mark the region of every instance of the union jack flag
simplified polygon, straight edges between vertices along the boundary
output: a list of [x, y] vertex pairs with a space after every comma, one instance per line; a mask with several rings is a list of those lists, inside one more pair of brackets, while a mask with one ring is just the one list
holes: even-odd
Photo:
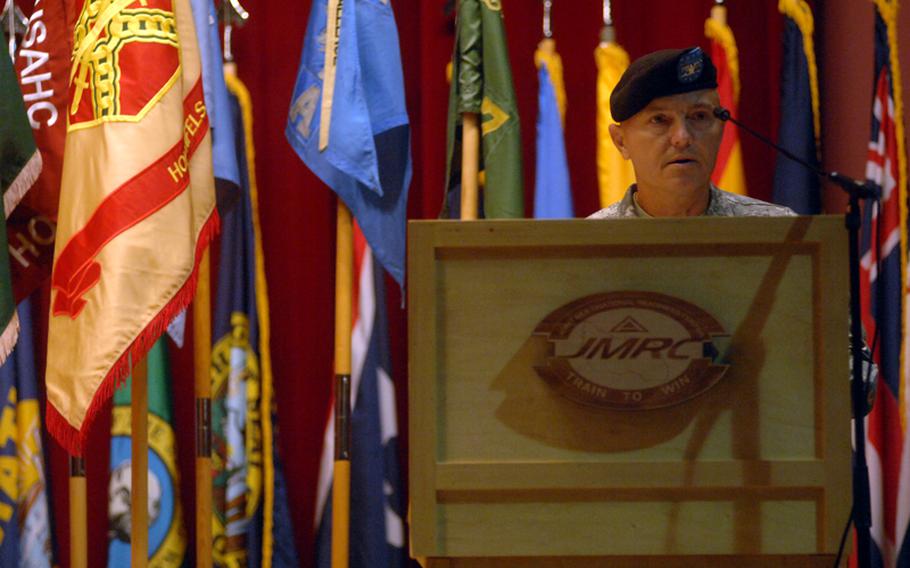
[[903, 331], [905, 314], [907, 241], [904, 205], [907, 199], [906, 159], [899, 107], [895, 105], [895, 92], [900, 93], [899, 77], [895, 77], [897, 46], [889, 42], [889, 29], [895, 22], [897, 3], [889, 0], [876, 0], [875, 45], [875, 83], [871, 132], [866, 177], [881, 190], [880, 207], [866, 206], [862, 247], [862, 275], [863, 325], [879, 368], [879, 382], [873, 409], [866, 420], [866, 455], [869, 467], [872, 511], [872, 567], [910, 567], [910, 541], [907, 528], [910, 515], [910, 438], [906, 430], [908, 402], [905, 366], [908, 361]]

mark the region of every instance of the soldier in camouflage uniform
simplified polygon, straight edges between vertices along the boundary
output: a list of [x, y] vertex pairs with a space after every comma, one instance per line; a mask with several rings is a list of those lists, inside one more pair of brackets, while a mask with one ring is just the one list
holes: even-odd
[[[614, 143], [625, 158], [632, 161], [637, 182], [629, 187], [622, 200], [591, 215], [592, 219], [634, 217], [707, 216], [794, 216], [792, 209], [720, 190], [710, 182], [725, 124], [713, 114], [715, 109], [720, 107], [715, 68], [709, 57], [697, 48], [665, 50], [646, 55], [632, 63], [619, 81], [610, 101], [612, 116], [619, 123], [610, 126], [610, 133]], [[867, 413], [872, 409], [878, 373], [868, 347], [863, 348], [863, 376], [867, 383]]]
[[717, 89], [716, 70], [710, 58], [698, 47], [654, 52], [633, 62], [623, 75], [612, 94], [610, 102], [612, 117], [619, 123], [609, 126], [612, 140], [623, 156], [632, 162], [637, 182], [630, 187], [621, 201], [593, 214], [590, 218], [696, 216], [786, 216], [795, 214], [792, 210], [755, 199], [726, 192], [712, 185], [710, 180], [723, 134], [724, 123], [713, 114], [720, 105]]

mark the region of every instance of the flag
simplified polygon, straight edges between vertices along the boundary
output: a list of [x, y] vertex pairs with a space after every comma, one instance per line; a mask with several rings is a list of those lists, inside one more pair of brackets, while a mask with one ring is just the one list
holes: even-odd
[[[384, 278], [361, 232], [355, 226], [354, 235], [354, 298], [351, 355], [353, 408], [351, 422], [350, 541], [350, 568], [393, 568], [408, 566], [405, 540], [403, 487], [398, 462], [396, 399], [390, 359], [390, 349]], [[334, 447], [334, 415], [327, 420], [317, 492], [317, 517], [316, 568], [331, 568], [332, 501], [331, 495]]]
[[248, 92], [238, 78], [227, 74], [227, 85], [231, 95], [227, 110], [235, 124], [235, 146], [240, 152], [235, 157], [241, 181], [240, 199], [223, 217], [217, 292], [213, 322], [212, 376], [213, 384], [213, 467], [214, 471], [213, 506], [213, 558], [215, 566], [294, 567], [298, 565], [282, 467], [278, 458], [272, 371], [269, 344], [269, 312], [258, 213], [258, 202], [252, 141], [252, 109]]
[[6, 230], [8, 239], [13, 290], [17, 302], [26, 298], [50, 276], [54, 250], [55, 227], [59, 198], [66, 127], [66, 112], [73, 25], [71, 20], [72, 4], [63, 0], [35, 0], [27, 28], [15, 60], [15, 65], [29, 123], [42, 157], [43, 166], [39, 177], [8, 218]]
[[[202, 70], [203, 93], [211, 134], [213, 170], [215, 178], [216, 200], [219, 215], [223, 215], [226, 209], [238, 200], [239, 184], [239, 174], [236, 157], [234, 125], [232, 120], [223, 70], [224, 65], [219, 35], [219, 20], [212, 0], [190, 0], [195, 26], [198, 31], [198, 41]], [[176, 345], [182, 347], [184, 342], [186, 318], [185, 309], [172, 319], [167, 328], [167, 332]]]
[[3, 118], [0, 129], [0, 182], [6, 219], [38, 177], [42, 167], [42, 157], [36, 147], [23, 102], [23, 96], [18, 84], [17, 77], [11, 61], [4, 55], [0, 64], [0, 114]]
[[519, 218], [524, 216], [524, 201], [522, 177], [520, 124], [506, 42], [501, 3], [477, 0], [458, 0], [455, 49], [452, 61], [453, 70], [449, 101], [446, 188], [446, 197], [443, 207], [442, 217], [455, 217], [458, 200], [452, 197], [460, 190], [462, 149], [461, 142], [461, 125], [463, 113], [475, 113], [481, 116], [481, 146], [480, 167], [483, 183], [481, 202], [484, 216], [488, 218]]
[[232, 184], [232, 189], [225, 189], [234, 192], [241, 182], [236, 157], [234, 124], [232, 120], [228, 91], [225, 82], [223, 68], [223, 59], [219, 34], [219, 21], [213, 0], [191, 0], [191, 6], [198, 37], [199, 51], [202, 67], [203, 92], [212, 135], [212, 152], [214, 177], [224, 183]]
[[[721, 106], [729, 111], [734, 117], [738, 116], [738, 107], [740, 91], [738, 51], [732, 31], [726, 22], [726, 8], [722, 6], [715, 6], [710, 17], [705, 21], [705, 35], [710, 41], [710, 56], [717, 70], [718, 90]], [[743, 195], [747, 193], [740, 140], [737, 127], [730, 123], [726, 123], [712, 178], [712, 183], [724, 190]]]
[[[166, 339], [160, 338], [147, 354], [148, 422], [148, 516], [149, 521], [148, 550], [149, 565], [158, 568], [174, 568], [187, 565], [187, 538], [179, 492], [179, 479], [177, 459], [177, 441], [173, 424], [172, 382]], [[131, 388], [130, 378], [114, 393], [112, 413], [108, 515], [108, 567], [115, 568], [129, 566], [131, 558]]]
[[564, 136], [564, 130], [566, 99], [561, 59], [555, 48], [555, 41], [551, 39], [543, 39], [535, 53], [535, 63], [538, 68], [539, 91], [538, 100], [534, 218], [573, 218], [574, 214]]
[[[47, 384], [49, 430], [70, 453], [78, 454], [94, 417], [136, 360], [142, 357], [177, 313], [186, 307], [195, 292], [196, 267], [217, 226], [214, 195], [210, 138], [192, 17], [188, 0], [147, 0], [100, 5], [86, 0], [76, 21], [66, 143], [53, 271], [48, 343]], [[158, 25], [143, 25], [153, 11]]]
[[405, 227], [407, 193], [411, 178], [410, 131], [404, 96], [403, 79], [396, 24], [390, 3], [371, 0], [315, 0], [312, 5], [286, 130], [286, 138], [305, 164], [342, 199], [359, 223], [378, 260], [400, 285], [404, 283]]
[[907, 391], [908, 337], [903, 331], [906, 326], [907, 240], [906, 210], [907, 192], [907, 158], [903, 126], [902, 101], [897, 42], [897, 3], [889, 0], [875, 0], [876, 11], [875, 22], [874, 89], [871, 134], [868, 152], [866, 178], [881, 190], [880, 206], [866, 204], [861, 249], [861, 290], [863, 326], [873, 348], [873, 357], [879, 368], [879, 381], [873, 408], [866, 420], [866, 453], [869, 469], [872, 511], [873, 566], [910, 568], [910, 540], [908, 536], [908, 518], [910, 514], [910, 438], [907, 434], [908, 395]]
[[42, 425], [35, 368], [35, 356], [30, 302], [26, 300], [18, 308], [21, 325], [21, 337], [15, 349], [0, 370], [0, 394], [3, 398], [0, 404], [0, 467], [3, 473], [3, 481], [0, 485], [0, 566], [17, 566], [21, 568], [49, 568], [53, 565], [50, 514], [42, 437]]
[[[818, 79], [813, 38], [814, 24], [812, 8], [805, 0], [779, 0], [779, 10], [784, 16], [783, 47], [783, 59], [781, 69], [781, 113], [778, 140], [779, 145], [817, 168], [819, 164], [820, 124]], [[777, 156], [773, 190], [773, 199], [776, 203], [787, 206], [800, 214], [816, 214], [821, 212], [820, 182], [818, 176], [801, 165], [782, 155]]]
[[37, 179], [42, 166], [41, 156], [35, 144], [12, 63], [5, 54], [0, 54], [0, 118], [0, 166], [0, 189], [7, 214], [0, 217], [0, 289], [0, 365], [5, 360], [15, 345], [19, 326], [12, 289], [5, 224], [9, 213]]
[[603, 208], [621, 200], [628, 187], [636, 181], [631, 163], [623, 157], [612, 141], [609, 131], [609, 126], [615, 123], [610, 110], [610, 97], [614, 88], [630, 63], [629, 55], [621, 46], [612, 41], [602, 41], [595, 50], [595, 60], [598, 71], [596, 89], [597, 113], [596, 120], [597, 142], [597, 166], [600, 203]]

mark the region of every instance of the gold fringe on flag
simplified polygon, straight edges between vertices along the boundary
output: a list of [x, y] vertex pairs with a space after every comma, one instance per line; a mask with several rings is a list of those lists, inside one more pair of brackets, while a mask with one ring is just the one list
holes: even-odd
[[546, 66], [554, 92], [562, 124], [565, 125], [566, 103], [566, 96], [563, 73], [563, 67], [561, 58], [556, 49], [555, 39], [546, 38], [540, 42], [534, 56], [535, 65], [539, 70], [542, 66]]
[[813, 126], [817, 152], [821, 149], [820, 100], [818, 82], [818, 75], [813, 36], [814, 32], [814, 21], [812, 9], [805, 0], [779, 0], [779, 12], [793, 20], [802, 34], [804, 53], [807, 61], [810, 80], [811, 103], [813, 116]]
[[270, 327], [269, 308], [259, 212], [258, 193], [255, 171], [255, 152], [253, 140], [253, 116], [251, 99], [248, 90], [236, 75], [225, 73], [225, 80], [229, 92], [237, 97], [242, 114], [250, 196], [254, 240], [256, 303], [259, 320], [259, 351], [261, 367], [261, 392], [260, 408], [262, 419], [263, 466], [264, 484], [263, 493], [264, 503], [262, 568], [271, 568], [273, 547], [274, 505], [274, 468], [272, 419], [273, 403], [273, 376], [270, 349]]
[[43, 167], [42, 156], [37, 148], [20, 171], [18, 176], [14, 179], [3, 195], [5, 217], [8, 218], [21, 200], [38, 178]]

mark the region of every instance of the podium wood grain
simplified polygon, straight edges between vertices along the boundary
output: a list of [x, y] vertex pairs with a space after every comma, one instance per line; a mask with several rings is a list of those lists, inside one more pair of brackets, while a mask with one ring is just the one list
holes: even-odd
[[[413, 555], [430, 557], [439, 566], [574, 566], [597, 557], [614, 566], [634, 565], [689, 566], [718, 565], [735, 555], [739, 567], [831, 564], [850, 506], [846, 240], [841, 217], [720, 218], [595, 221], [542, 221], [415, 222], [409, 223], [409, 401], [411, 537]], [[731, 366], [725, 378], [697, 398], [665, 409], [632, 412], [608, 411], [581, 405], [559, 395], [532, 370], [547, 354], [546, 338], [532, 335], [537, 324], [553, 310], [585, 295], [622, 290], [660, 292], [694, 303], [721, 321], [730, 337], [718, 343]]]

